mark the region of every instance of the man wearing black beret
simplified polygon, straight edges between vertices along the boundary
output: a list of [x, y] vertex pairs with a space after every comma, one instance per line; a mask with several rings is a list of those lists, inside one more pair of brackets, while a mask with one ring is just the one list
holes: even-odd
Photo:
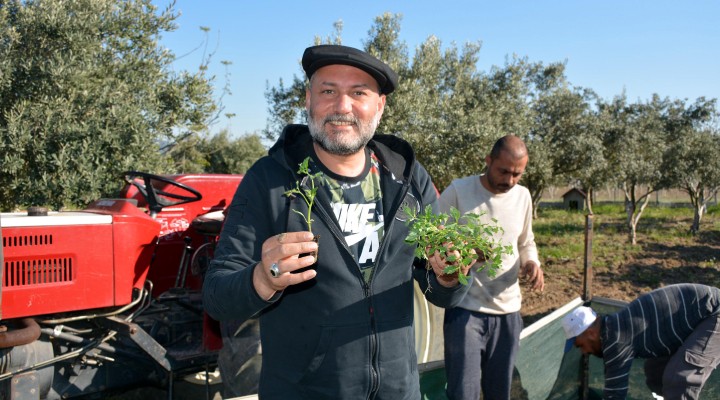
[[[359, 49], [335, 45], [321, 45], [306, 49], [301, 63], [310, 81], [306, 91], [307, 125], [287, 125], [267, 156], [257, 161], [245, 175], [233, 200], [213, 260], [204, 280], [204, 304], [210, 315], [219, 320], [244, 320], [259, 315], [263, 357], [259, 391], [261, 399], [419, 399], [420, 395], [413, 325], [413, 279], [417, 280], [430, 302], [442, 307], [455, 306], [469, 288], [458, 283], [457, 275], [444, 275], [445, 261], [433, 256], [429, 270], [422, 261], [414, 257], [414, 248], [404, 243], [408, 231], [402, 206], [436, 207], [437, 194], [426, 170], [417, 162], [411, 146], [400, 138], [375, 133], [389, 95], [398, 85], [398, 75], [385, 63]], [[299, 186], [302, 191], [318, 189], [313, 200], [286, 194]], [[312, 233], [308, 228], [308, 216], [312, 221]], [[309, 170], [299, 173], [301, 163]]]

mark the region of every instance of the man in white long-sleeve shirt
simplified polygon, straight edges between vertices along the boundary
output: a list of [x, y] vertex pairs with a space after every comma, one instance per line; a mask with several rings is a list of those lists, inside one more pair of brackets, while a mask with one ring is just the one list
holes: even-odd
[[465, 399], [478, 400], [482, 391], [484, 400], [509, 399], [514, 364], [519, 344], [519, 336], [523, 326], [520, 313], [521, 295], [519, 276], [525, 276], [531, 289], [544, 290], [544, 279], [532, 230], [532, 201], [528, 189], [517, 184], [525, 171], [529, 158], [526, 146], [518, 136], [507, 135], [499, 139], [486, 159], [487, 170], [484, 174], [471, 176], [455, 180], [443, 192], [439, 200], [440, 211], [447, 213], [451, 207], [457, 208], [461, 214], [469, 213], [482, 214], [481, 219], [487, 224], [494, 218], [503, 230], [501, 239], [502, 245], [513, 245], [513, 253], [502, 255], [502, 265], [494, 277], [489, 277], [485, 270], [478, 272], [473, 266], [471, 276], [473, 281], [469, 291], [458, 307], [445, 310], [444, 324], [446, 373], [448, 382], [447, 393], [450, 400]]
[[605, 367], [604, 399], [625, 399], [627, 395], [630, 369], [635, 358], [646, 359], [644, 366], [647, 386], [666, 400], [682, 399], [687, 400], [698, 399], [704, 383], [720, 362], [720, 304], [720, 289], [698, 284], [676, 284], [657, 289], [639, 297], [615, 314], [597, 317], [593, 310], [587, 307], [579, 307], [564, 317], [562, 322], [569, 344], [573, 344], [586, 354], [593, 354], [603, 359]]

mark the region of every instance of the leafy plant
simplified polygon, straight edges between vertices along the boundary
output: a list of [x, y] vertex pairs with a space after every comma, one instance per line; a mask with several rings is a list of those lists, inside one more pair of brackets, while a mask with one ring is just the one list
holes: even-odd
[[317, 193], [318, 187], [315, 183], [315, 180], [322, 174], [321, 172], [311, 173], [309, 165], [310, 157], [306, 157], [299, 165], [298, 174], [303, 177], [300, 181], [296, 182], [296, 187], [285, 192], [284, 195], [290, 197], [300, 196], [304, 200], [308, 207], [306, 214], [294, 209], [292, 211], [302, 216], [303, 219], [306, 223], [309, 231], [312, 232], [312, 227], [313, 219], [311, 218], [312, 210]]
[[[447, 261], [453, 264], [444, 268], [444, 273], [451, 274], [460, 271], [461, 267], [472, 265], [476, 260], [487, 261], [478, 265], [477, 272], [487, 268], [488, 275], [494, 277], [497, 271], [501, 266], [501, 258], [503, 254], [512, 254], [512, 245], [504, 245], [493, 236], [502, 232], [502, 228], [497, 225], [497, 220], [493, 219], [491, 224], [484, 224], [480, 218], [482, 214], [468, 213], [461, 216], [459, 210], [451, 206], [450, 215], [443, 213], [434, 213], [432, 209], [428, 204], [422, 212], [416, 213], [408, 207], [403, 208], [409, 217], [406, 222], [410, 228], [410, 234], [405, 238], [405, 243], [417, 245], [415, 256], [419, 258], [426, 259], [437, 251]], [[463, 284], [467, 284], [468, 280], [465, 274], [459, 273], [458, 280]]]

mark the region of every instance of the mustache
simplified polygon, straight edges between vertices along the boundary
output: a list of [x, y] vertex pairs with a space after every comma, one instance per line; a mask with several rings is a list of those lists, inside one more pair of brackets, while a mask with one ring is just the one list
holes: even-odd
[[357, 125], [359, 124], [359, 120], [353, 115], [348, 115], [332, 114], [334, 115], [329, 115], [324, 118], [323, 120], [323, 124], [329, 122], [336, 122], [351, 123]]

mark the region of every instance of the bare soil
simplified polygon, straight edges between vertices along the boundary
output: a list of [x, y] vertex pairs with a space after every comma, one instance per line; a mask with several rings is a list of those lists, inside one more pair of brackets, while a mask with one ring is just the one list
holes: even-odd
[[[592, 277], [589, 281], [589, 291], [592, 297], [602, 297], [626, 301], [631, 301], [639, 295], [662, 286], [686, 282], [720, 286], [720, 231], [712, 230], [701, 232], [696, 237], [679, 238], [671, 243], [662, 243], [652, 242], [639, 236], [638, 243], [641, 247], [641, 251], [632, 255], [624, 256], [620, 262], [596, 261], [591, 260]], [[577, 297], [582, 297], [584, 277], [584, 256], [569, 260], [544, 259], [545, 287], [544, 292], [532, 292], [523, 287], [523, 303], [522, 314], [526, 326], [546, 315]]]

